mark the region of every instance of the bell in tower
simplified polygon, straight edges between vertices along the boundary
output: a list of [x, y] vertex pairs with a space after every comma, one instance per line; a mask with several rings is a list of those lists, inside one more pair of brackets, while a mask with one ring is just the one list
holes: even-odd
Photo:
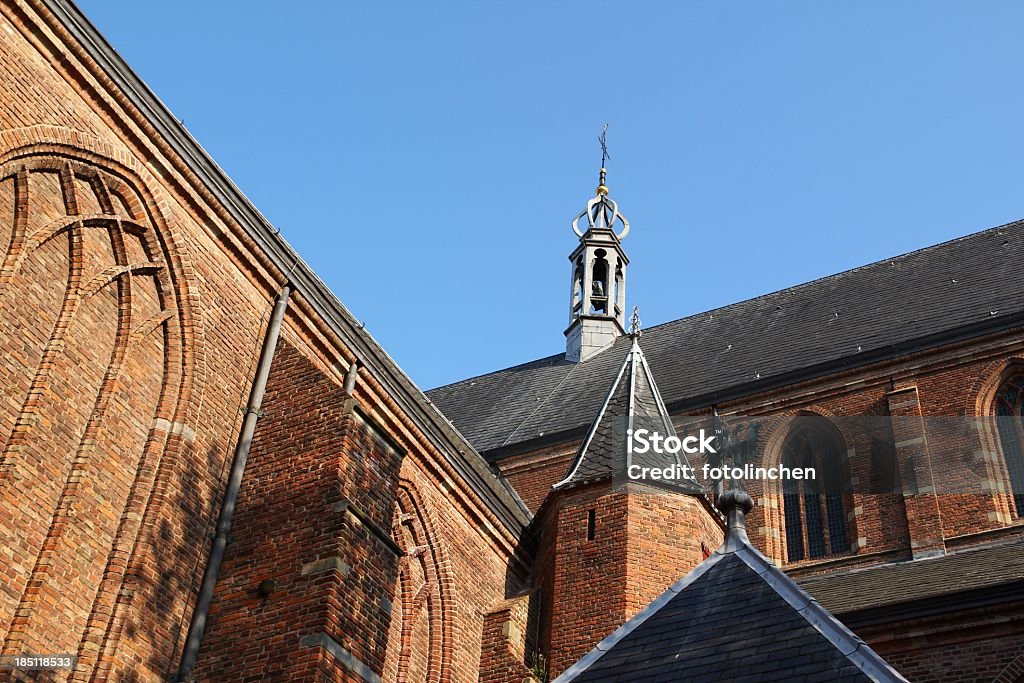
[[[603, 154], [600, 181], [595, 195], [571, 224], [580, 242], [569, 258], [572, 265], [569, 326], [565, 332], [567, 339], [566, 359], [582, 362], [607, 347], [625, 333], [625, 271], [628, 260], [620, 244], [629, 232], [629, 222], [619, 211], [616, 202], [608, 196], [604, 161], [607, 157]], [[601, 140], [604, 153], [604, 134]]]

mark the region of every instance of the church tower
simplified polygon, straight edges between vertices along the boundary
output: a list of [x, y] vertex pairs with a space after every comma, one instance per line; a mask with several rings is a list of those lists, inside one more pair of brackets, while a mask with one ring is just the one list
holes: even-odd
[[[539, 540], [535, 570], [542, 604], [539, 639], [553, 679], [657, 597], [668, 586], [699, 564], [722, 540], [723, 522], [701, 485], [694, 479], [679, 479], [658, 487], [628, 478], [629, 464], [662, 468], [668, 461], [664, 455], [634, 453], [630, 443], [631, 434], [640, 429], [675, 438], [676, 432], [640, 343], [641, 329], [635, 308], [629, 331], [632, 343], [627, 350], [624, 343], [605, 352], [622, 358], [603, 402], [563, 478], [555, 485], [534, 518]], [[682, 453], [678, 465], [689, 466]]]
[[586, 208], [573, 220], [572, 228], [581, 241], [569, 257], [572, 266], [569, 325], [565, 332], [567, 340], [566, 357], [570, 361], [582, 362], [609, 346], [619, 337], [625, 334], [625, 275], [628, 259], [620, 244], [629, 232], [629, 222], [619, 211], [617, 203], [609, 197], [603, 156], [599, 183], [594, 197], [589, 200]]

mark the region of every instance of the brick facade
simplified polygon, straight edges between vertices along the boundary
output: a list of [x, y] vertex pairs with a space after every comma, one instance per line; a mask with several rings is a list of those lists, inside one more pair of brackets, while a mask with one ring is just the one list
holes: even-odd
[[[842, 435], [847, 449], [882, 449], [882, 461], [898, 463], [891, 493], [853, 491], [847, 498], [850, 551], [836, 556], [790, 563], [787, 559], [780, 488], [750, 486], [758, 503], [749, 517], [750, 536], [761, 551], [796, 575], [823, 574], [943, 552], [993, 542], [992, 532], [1022, 535], [1024, 522], [1012, 511], [1005, 468], [991, 424], [983, 424], [971, 434], [948, 440], [928, 439], [928, 416], [990, 416], [993, 397], [1000, 383], [1020, 368], [1024, 334], [1017, 330], [818, 379], [717, 407], [721, 413], [764, 418], [757, 448], [768, 464], [777, 463], [793, 416], [819, 415], [839, 425], [852, 416], [881, 416], [891, 432]], [[1019, 631], [1024, 625], [1018, 609], [1010, 601], [1003, 609], [990, 610], [970, 627], [938, 618], [943, 637], [923, 638], [917, 625], [898, 622], [860, 634], [912, 680], [981, 681], [999, 661], [1008, 667], [1019, 648]], [[571, 603], [572, 616], [560, 621], [566, 636], [553, 635], [550, 646], [552, 672], [561, 671], [622, 623], [632, 611], [621, 608], [615, 597], [629, 581], [624, 573], [630, 559], [624, 522], [621, 529], [609, 529], [608, 547], [600, 561], [605, 573], [599, 598], [582, 603], [577, 596], [594, 594], [594, 565], [583, 548], [559, 545], [558, 556], [565, 555], [574, 566], [555, 558], [554, 581], [545, 579], [553, 592]], [[544, 492], [562, 478], [580, 441], [573, 441], [505, 457], [497, 464], [530, 504], [539, 508], [538, 522], [551, 537], [582, 528], [587, 505], [597, 503], [583, 498], [557, 519], [540, 504]], [[650, 589], [637, 594], [640, 607], [685, 572], [686, 562], [667, 561], [671, 539], [655, 540], [635, 556], [645, 558], [643, 577]], [[692, 542], [694, 532], [678, 533], [686, 524], [703, 523], [702, 513], [675, 511], [673, 526], [665, 525], [678, 542]], [[650, 508], [639, 500], [619, 503], [630, 512], [644, 504], [649, 515], [670, 514], [667, 496], [653, 496]], [[870, 458], [854, 458], [849, 477], [872, 477]], [[989, 494], [956, 492], [958, 481], [974, 492], [986, 475], [998, 483]], [[992, 657], [991, 666], [968, 665], [974, 651]], [[678, 425], [693, 421], [689, 414], [709, 411], [691, 411], [674, 417]], [[548, 560], [540, 554], [537, 575], [546, 576]], [[915, 492], [902, 484], [912, 478], [917, 482]], [[650, 539], [650, 529], [636, 536]], [[912, 462], [917, 476], [906, 469]]]
[[[0, 9], [0, 355], [0, 641], [2, 653], [65, 652], [79, 656], [78, 669], [56, 680], [164, 680], [176, 670], [272, 300], [291, 275], [271, 256], [275, 244], [254, 233], [180, 149], [55, 15], [51, 1], [11, 0]], [[592, 484], [552, 494], [580, 443], [530, 445], [495, 462], [535, 517], [525, 532], [505, 517], [486, 491], [502, 489], [485, 465], [465, 466], [477, 454], [430, 411], [410, 382], [376, 356], [372, 343], [328, 319], [310, 287], [293, 295], [272, 369], [197, 670], [200, 680], [383, 681], [519, 683], [540, 670], [557, 675], [696, 564], [722, 540], [722, 525], [704, 499]], [[765, 554], [796, 576], [824, 575], [1015, 539], [1024, 529], [1011, 497], [998, 434], [986, 423], [948, 440], [929, 436], [928, 416], [989, 416], [1002, 383], [1024, 368], [1024, 331], [1012, 329], [801, 382], [716, 406], [720, 414], [768, 417], [757, 447], [768, 462], [778, 462], [791, 417], [813, 414], [833, 423], [848, 453], [870, 453], [897, 463], [891, 492], [852, 491], [844, 500], [849, 550], [825, 558], [789, 563], [781, 490], [755, 487], [750, 537]], [[1013, 681], [1023, 675], [1024, 620], [1019, 600], [916, 618], [898, 614], [863, 628], [860, 634], [912, 680]], [[889, 434], [845, 432], [841, 420], [853, 416], [893, 417]], [[860, 481], [877, 475], [857, 456], [844, 475]], [[980, 478], [985, 490], [944, 489], [942, 484]], [[679, 423], [711, 414], [707, 407], [673, 415]], [[345, 390], [345, 373], [358, 366], [354, 391]]]
[[[16, 2], [0, 7], [0, 222], [2, 386], [0, 405], [0, 577], [0, 637], [4, 652], [66, 652], [79, 655], [79, 668], [60, 680], [164, 680], [175, 671], [272, 299], [285, 276], [142, 112], [133, 105], [42, 2]], [[483, 615], [521, 585], [528, 570], [516, 555], [518, 540], [439, 450], [438, 439], [423, 434], [375, 369], [361, 368], [354, 398], [342, 391], [344, 374], [355, 354], [299, 290], [289, 308], [213, 608], [197, 674], [211, 680], [360, 680], [353, 670], [420, 680], [473, 681], [480, 666]], [[258, 586], [271, 579], [274, 590], [262, 598]]]
[[721, 522], [711, 512], [708, 504], [698, 497], [652, 491], [635, 487], [617, 488], [607, 483], [574, 488], [552, 495], [535, 522], [542, 531], [535, 576], [543, 595], [541, 642], [548, 659], [550, 676], [555, 677], [592, 648], [595, 644], [657, 597], [673, 582], [701, 562], [707, 552], [719, 546], [723, 538]]

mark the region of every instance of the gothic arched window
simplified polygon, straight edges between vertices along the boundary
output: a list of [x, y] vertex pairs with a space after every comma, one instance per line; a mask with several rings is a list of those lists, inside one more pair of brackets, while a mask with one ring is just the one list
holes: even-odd
[[592, 265], [592, 276], [591, 309], [588, 313], [595, 314], [607, 314], [610, 310], [608, 306], [609, 288], [609, 265], [606, 258], [607, 254], [602, 248], [594, 251], [595, 255]]
[[1024, 376], [1018, 375], [1007, 381], [1001, 388], [996, 397], [995, 410], [1000, 440], [1009, 478], [1010, 490], [1013, 497], [1013, 504], [1017, 516], [1024, 517], [1024, 446], [1024, 383]]
[[783, 443], [782, 462], [789, 468], [814, 468], [815, 479], [787, 480], [783, 488], [783, 502], [788, 561], [793, 562], [842, 554], [849, 552], [848, 532], [846, 520], [846, 479], [843, 464], [845, 448], [841, 437], [823, 417], [799, 417]]

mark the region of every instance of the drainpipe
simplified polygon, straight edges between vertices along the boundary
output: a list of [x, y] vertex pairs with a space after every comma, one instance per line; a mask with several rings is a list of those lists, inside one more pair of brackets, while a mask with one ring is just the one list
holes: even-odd
[[175, 680], [184, 683], [191, 680], [206, 625], [208, 613], [231, 529], [238, 495], [246, 463], [264, 395], [272, 361], [279, 338], [281, 326], [290, 293], [290, 286], [284, 285], [279, 293], [269, 321], [237, 444], [234, 452], [232, 465], [219, 516], [215, 536], [205, 569], [199, 594], [190, 623], [178, 671]]

